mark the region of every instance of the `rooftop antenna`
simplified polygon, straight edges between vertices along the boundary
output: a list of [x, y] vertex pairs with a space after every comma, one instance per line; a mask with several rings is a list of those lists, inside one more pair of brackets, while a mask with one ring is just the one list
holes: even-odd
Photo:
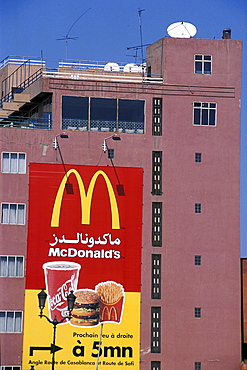
[[141, 52], [142, 68], [142, 69], [144, 68], [143, 63], [144, 63], [143, 52], [143, 48], [142, 33], [142, 29], [141, 14], [144, 10], [145, 12], [145, 9], [142, 9], [138, 8], [139, 23], [140, 31], [140, 36], [141, 46], [140, 44]]
[[78, 22], [80, 18], [88, 12], [91, 8], [90, 8], [85, 11], [85, 12], [80, 15], [72, 25], [65, 36], [62, 36], [64, 37], [56, 40], [62, 41], [66, 41], [66, 60], [68, 60], [68, 40], [76, 40], [79, 38], [77, 37], [69, 37], [69, 34], [74, 25]]

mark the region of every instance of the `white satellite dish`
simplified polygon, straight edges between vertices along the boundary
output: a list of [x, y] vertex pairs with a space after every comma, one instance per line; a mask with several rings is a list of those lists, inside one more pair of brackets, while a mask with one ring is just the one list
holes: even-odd
[[119, 71], [120, 69], [119, 65], [116, 63], [111, 62], [107, 63], [104, 67], [104, 70], [107, 71]]
[[193, 37], [197, 33], [197, 29], [196, 28], [193, 24], [185, 22], [178, 22], [171, 24], [167, 29], [167, 31], [168, 35], [174, 38], [189, 38]]
[[134, 63], [129, 63], [125, 65], [124, 68], [124, 72], [129, 72], [136, 73], [140, 72], [140, 69], [138, 65]]

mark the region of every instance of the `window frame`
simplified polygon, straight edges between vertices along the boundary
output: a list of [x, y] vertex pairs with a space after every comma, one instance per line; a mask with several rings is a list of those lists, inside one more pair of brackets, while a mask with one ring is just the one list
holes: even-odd
[[161, 361], [151, 361], [151, 370], [160, 370], [161, 368]]
[[[215, 102], [208, 102], [194, 101], [193, 104], [193, 126], [202, 127], [216, 127], [217, 125], [217, 103]], [[214, 123], [210, 123], [211, 121], [212, 119]], [[198, 123], [194, 123], [198, 121]], [[204, 122], [206, 121], [207, 123]]]
[[152, 122], [152, 135], [155, 136], [162, 136], [162, 98], [154, 97], [153, 100]]
[[[110, 132], [125, 133], [142, 134], [146, 134], [146, 99], [136, 99], [114, 98], [92, 96], [86, 97], [87, 96], [80, 97], [68, 95], [62, 95], [61, 99], [62, 113], [62, 129], [85, 131]], [[97, 115], [98, 114], [91, 109], [97, 109], [97, 99], [99, 104], [102, 100], [101, 110], [104, 111], [104, 101], [113, 102], [115, 101], [116, 107], [114, 120], [108, 120], [105, 118], [92, 120], [93, 114]], [[80, 100], [78, 99], [77, 110], [75, 117], [69, 117], [68, 105], [66, 105], [66, 98], [73, 99], [73, 98], [81, 98], [81, 102], [85, 101], [85, 106], [81, 105], [84, 108], [85, 116], [80, 116]], [[124, 109], [124, 107], [127, 103], [134, 105], [139, 105], [132, 109]], [[133, 115], [137, 114], [139, 111], [141, 120], [133, 121]], [[129, 114], [129, 119], [124, 120], [126, 114]]]
[[201, 368], [201, 362], [197, 361], [194, 363], [194, 370], [201, 370], [202, 366]]
[[163, 194], [162, 191], [162, 160], [163, 152], [161, 151], [152, 151], [152, 195], [156, 195], [160, 196]]
[[163, 206], [162, 202], [152, 202], [152, 246], [155, 247], [162, 247], [162, 206]]
[[194, 307], [194, 318], [201, 318], [202, 316], [202, 308], [200, 307]]
[[21, 370], [21, 366], [17, 365], [1, 365], [1, 370]]
[[161, 268], [162, 255], [160, 254], [152, 254], [152, 279], [151, 294], [151, 298], [154, 299], [161, 299], [161, 276], [162, 266]]
[[[212, 55], [208, 54], [195, 54], [194, 57], [194, 74], [198, 75], [212, 75]], [[197, 72], [196, 63], [201, 63], [202, 66], [201, 71], [202, 72]], [[210, 73], [205, 72], [205, 66], [208, 62], [210, 65]], [[205, 59], [205, 57], [210, 57], [210, 59]], [[201, 59], [197, 58], [199, 57], [203, 57]]]
[[[18, 310], [14, 311], [6, 310], [1, 310], [0, 313], [0, 322], [2, 318], [2, 314], [4, 314], [4, 318], [3, 316], [4, 322], [2, 322], [4, 329], [3, 331], [0, 323], [0, 333], [22, 333], [23, 329], [23, 311]], [[8, 319], [8, 314], [13, 314], [13, 321], [12, 326], [13, 330], [12, 331], [8, 330], [8, 325], [9, 325], [7, 321]], [[17, 314], [20, 314], [20, 330], [15, 330], [17, 326]]]
[[195, 215], [196, 214], [201, 214], [202, 212], [202, 204], [200, 203], [195, 203], [194, 208]]
[[161, 307], [157, 306], [152, 306], [151, 309], [151, 353], [161, 353]]
[[[0, 279], [1, 277], [14, 278], [23, 278], [24, 276], [24, 256], [16, 255], [0, 255]], [[15, 274], [13, 275], [9, 275], [10, 267], [9, 269], [10, 259], [13, 258], [15, 259], [14, 264], [14, 270]], [[21, 267], [19, 268], [21, 271], [22, 272], [18, 275], [17, 273], [18, 271], [17, 262], [18, 264], [18, 259], [22, 258], [21, 265]], [[1, 267], [2, 263], [2, 259], [5, 258], [6, 256], [6, 265], [5, 270]], [[6, 275], [2, 273], [6, 271]]]
[[[1, 224], [4, 225], [20, 225], [22, 226], [26, 224], [26, 204], [24, 203], [16, 203], [2, 202], [1, 205]], [[15, 205], [16, 207], [16, 211], [15, 218], [16, 222], [10, 222], [10, 207], [11, 205]], [[23, 209], [23, 223], [19, 223], [18, 220], [18, 206], [24, 206]], [[3, 207], [4, 205], [8, 205], [8, 222], [3, 222], [3, 220], [5, 217], [3, 214]]]
[[[9, 152], [3, 151], [1, 154], [1, 173], [6, 174], [26, 174], [27, 166], [26, 167], [27, 156], [25, 152]], [[17, 171], [11, 171], [11, 155], [13, 155], [13, 154], [17, 155], [16, 164], [17, 162]], [[7, 154], [9, 155], [8, 162], [9, 162], [7, 167], [8, 167], [9, 170], [8, 171], [4, 171], [4, 155]], [[20, 169], [20, 155], [24, 155], [24, 172], [21, 172]]]
[[195, 255], [194, 258], [194, 265], [197, 266], [201, 266], [202, 262], [202, 260], [201, 255]]
[[195, 163], [202, 163], [202, 153], [196, 152], [195, 151], [195, 155], [194, 159]]

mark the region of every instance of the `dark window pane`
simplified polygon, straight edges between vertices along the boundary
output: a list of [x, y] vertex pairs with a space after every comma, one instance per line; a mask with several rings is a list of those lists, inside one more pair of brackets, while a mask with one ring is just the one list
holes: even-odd
[[123, 99], [119, 100], [119, 116], [118, 123], [119, 121], [118, 128], [119, 132], [140, 133], [144, 133], [144, 101], [140, 100], [126, 100]]
[[91, 111], [90, 116], [91, 120], [106, 120], [115, 121], [116, 119], [116, 99], [96, 98], [91, 98], [91, 102], [90, 103], [91, 107]]
[[210, 60], [211, 62], [211, 55], [204, 55], [204, 60]]
[[136, 100], [127, 100], [121, 99], [119, 102], [119, 121], [125, 121], [140, 122], [144, 122], [144, 101]]
[[63, 96], [62, 99], [62, 117], [65, 118], [70, 118], [87, 119], [88, 117], [88, 98], [86, 97], [79, 97]]
[[195, 73], [200, 74], [202, 74], [202, 62], [195, 62]]
[[204, 65], [204, 74], [211, 74], [211, 62], [205, 62]]
[[202, 125], [208, 125], [208, 110], [204, 109], [202, 111]]
[[196, 125], [200, 125], [200, 109], [196, 108], [194, 110], [194, 124]]
[[88, 98], [86, 97], [77, 97], [63, 96], [62, 99], [62, 128], [65, 129], [72, 129], [87, 130], [88, 128]]
[[196, 60], [202, 60], [202, 55], [196, 55]]
[[90, 107], [90, 130], [107, 131], [116, 131], [117, 100], [116, 99], [98, 98], [91, 98]]
[[217, 112], [213, 109], [210, 109], [209, 120], [209, 125], [215, 125], [215, 112]]
[[202, 157], [201, 153], [195, 153], [195, 162], [197, 163], [201, 163], [202, 159]]

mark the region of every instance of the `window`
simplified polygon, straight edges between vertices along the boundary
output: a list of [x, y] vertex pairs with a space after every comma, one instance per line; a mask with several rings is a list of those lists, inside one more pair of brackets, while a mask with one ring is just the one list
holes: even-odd
[[195, 213], [201, 213], [201, 204], [199, 203], [195, 203]]
[[161, 297], [161, 255], [159, 254], [153, 254], [152, 257], [152, 288], [151, 295], [152, 299], [160, 299]]
[[0, 332], [3, 333], [20, 333], [22, 330], [22, 312], [20, 311], [0, 311]]
[[162, 245], [162, 202], [153, 202], [152, 205], [152, 246], [155, 247], [161, 247]]
[[25, 204], [4, 203], [2, 203], [2, 205], [1, 224], [7, 224], [24, 225], [25, 223]]
[[21, 370], [21, 367], [19, 366], [1, 366], [1, 370]]
[[3, 152], [2, 155], [2, 172], [5, 173], [12, 173], [25, 174], [26, 172], [26, 155], [25, 153], [11, 152]]
[[152, 135], [157, 136], [161, 136], [162, 134], [162, 98], [153, 98], [153, 120], [152, 131]]
[[201, 308], [199, 307], [195, 307], [194, 310], [194, 317], [197, 318], [201, 318]]
[[162, 151], [153, 151], [152, 154], [152, 194], [155, 195], [162, 195]]
[[151, 361], [151, 370], [160, 370], [161, 368], [161, 362], [159, 361]]
[[212, 72], [212, 56], [210, 55], [195, 55], [195, 74], [211, 74]]
[[62, 96], [62, 129], [84, 130], [88, 130], [89, 102], [89, 97], [82, 97]]
[[144, 101], [142, 100], [129, 100], [119, 99], [118, 102], [119, 106], [118, 119], [118, 125], [117, 132], [136, 133], [143, 134], [144, 132]]
[[195, 255], [194, 258], [194, 265], [199, 266], [201, 265], [201, 255]]
[[194, 364], [195, 366], [194, 365], [194, 370], [201, 370], [201, 362], [195, 362]]
[[48, 98], [43, 101], [43, 121], [45, 126], [50, 129], [52, 128], [52, 96], [49, 96]]
[[160, 353], [161, 351], [161, 336], [160, 338], [161, 330], [161, 307], [151, 307], [151, 353]]
[[24, 257], [22, 256], [0, 256], [0, 277], [23, 277], [24, 275]]
[[197, 163], [201, 163], [202, 161], [202, 154], [200, 153], [195, 153], [195, 162]]
[[216, 126], [216, 103], [193, 102], [194, 112], [194, 119], [193, 124], [195, 125], [208, 126]]
[[87, 130], [94, 131], [134, 133], [144, 134], [144, 114], [145, 100], [118, 99], [102, 98], [63, 96], [62, 99], [62, 129], [80, 130], [83, 131]]

